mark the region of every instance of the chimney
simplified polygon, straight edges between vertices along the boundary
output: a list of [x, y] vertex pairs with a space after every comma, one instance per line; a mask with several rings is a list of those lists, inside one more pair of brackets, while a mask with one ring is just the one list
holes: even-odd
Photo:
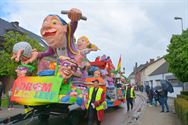
[[160, 56], [157, 56], [157, 59], [160, 59]]
[[156, 60], [153, 59], [150, 59], [150, 62], [148, 63], [152, 63]]
[[137, 69], [137, 62], [136, 62], [134, 67], [133, 70], [134, 71], [138, 70]]
[[12, 25], [18, 27], [19, 27], [19, 22], [17, 21], [13, 21], [15, 22], [11, 22]]

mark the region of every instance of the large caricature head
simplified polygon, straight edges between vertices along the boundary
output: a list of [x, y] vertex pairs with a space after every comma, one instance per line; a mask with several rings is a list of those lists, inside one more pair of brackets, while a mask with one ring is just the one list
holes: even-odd
[[18, 77], [26, 76], [27, 71], [28, 73], [28, 68], [27, 67], [19, 66], [18, 66], [16, 70], [15, 70], [17, 74], [17, 78]]
[[46, 17], [43, 22], [41, 29], [41, 31], [40, 31], [43, 38], [48, 44], [50, 47], [55, 48], [62, 48], [66, 46], [67, 39], [66, 35], [67, 31], [67, 24], [63, 19], [56, 15], [50, 15]]
[[27, 74], [32, 72], [32, 71], [36, 68], [30, 65], [24, 64], [20, 64], [22, 65], [19, 65], [15, 71], [16, 71], [17, 74], [17, 78], [18, 77], [26, 76]]
[[80, 50], [86, 49], [90, 43], [87, 37], [86, 36], [82, 36], [78, 39], [77, 44], [77, 48]]
[[59, 62], [60, 66], [59, 67], [59, 71], [58, 71], [61, 76], [65, 79], [67, 79], [71, 77], [74, 73], [76, 73], [78, 66], [74, 60], [67, 57], [60, 57]]
[[96, 70], [94, 73], [94, 77], [96, 78], [101, 77], [101, 73], [100, 70]]
[[115, 78], [115, 74], [112, 72], [111, 71], [110, 76], [111, 78]]

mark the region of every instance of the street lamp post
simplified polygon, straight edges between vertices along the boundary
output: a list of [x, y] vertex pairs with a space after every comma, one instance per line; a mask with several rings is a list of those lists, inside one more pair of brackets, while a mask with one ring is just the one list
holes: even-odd
[[174, 17], [175, 20], [181, 20], [181, 25], [182, 31], [183, 33], [183, 19], [180, 17]]

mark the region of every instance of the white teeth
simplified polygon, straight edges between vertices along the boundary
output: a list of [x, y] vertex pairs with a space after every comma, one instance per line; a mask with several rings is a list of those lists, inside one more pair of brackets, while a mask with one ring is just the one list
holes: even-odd
[[55, 32], [57, 30], [53, 28], [54, 29], [51, 29], [47, 32]]
[[45, 35], [46, 32], [52, 33], [50, 32], [56, 32], [56, 29], [52, 28], [52, 29], [45, 31], [42, 32], [42, 35]]
[[67, 70], [62, 71], [64, 72], [64, 73], [69, 75], [71, 73]]

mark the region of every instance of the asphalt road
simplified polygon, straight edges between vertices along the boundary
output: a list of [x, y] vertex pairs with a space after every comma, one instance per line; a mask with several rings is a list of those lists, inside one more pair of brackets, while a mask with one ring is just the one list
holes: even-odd
[[[113, 108], [111, 108], [105, 111], [104, 122], [103, 120], [102, 125], [127, 125], [129, 123], [134, 122], [134, 120], [137, 116], [137, 115], [141, 108], [143, 103], [144, 99], [143, 97], [139, 95], [139, 97], [138, 95], [134, 104], [134, 107], [132, 111], [127, 112], [126, 103], [121, 105], [121, 106]], [[14, 125], [69, 125], [68, 122], [68, 120], [66, 118], [53, 116], [54, 117], [50, 117], [50, 119], [48, 121], [42, 122], [39, 121], [38, 118], [33, 118], [20, 122]], [[82, 119], [79, 125], [87, 125], [87, 119], [83, 120]]]

